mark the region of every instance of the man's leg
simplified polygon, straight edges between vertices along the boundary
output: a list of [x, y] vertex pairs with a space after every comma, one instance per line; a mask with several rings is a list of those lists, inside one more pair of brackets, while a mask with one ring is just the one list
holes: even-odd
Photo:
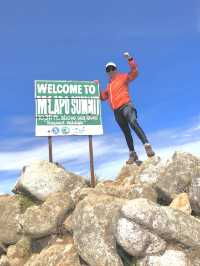
[[153, 151], [151, 146], [143, 130], [140, 126], [137, 120], [137, 112], [135, 108], [130, 104], [122, 110], [124, 114], [127, 118], [131, 127], [135, 132], [138, 137], [143, 144], [144, 146], [148, 157], [151, 157], [155, 155], [154, 151]]
[[138, 160], [138, 157], [134, 149], [134, 145], [133, 140], [130, 129], [128, 123], [128, 122], [125, 117], [122, 116], [122, 112], [118, 110], [119, 111], [114, 111], [115, 119], [117, 122], [119, 126], [124, 134], [129, 150], [129, 158], [127, 162], [129, 164], [130, 164]]

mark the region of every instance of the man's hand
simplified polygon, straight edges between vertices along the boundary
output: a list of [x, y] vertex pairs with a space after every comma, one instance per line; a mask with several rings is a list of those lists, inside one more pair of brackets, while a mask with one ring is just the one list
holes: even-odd
[[124, 52], [123, 54], [126, 59], [128, 60], [132, 58], [132, 57], [128, 52]]

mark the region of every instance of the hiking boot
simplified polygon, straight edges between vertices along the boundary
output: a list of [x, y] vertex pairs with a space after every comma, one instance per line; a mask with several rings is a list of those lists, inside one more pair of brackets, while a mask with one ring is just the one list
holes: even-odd
[[126, 162], [126, 164], [132, 164], [138, 161], [138, 157], [136, 152], [135, 151], [131, 151], [129, 154], [129, 158]]
[[147, 156], [149, 157], [153, 157], [155, 154], [155, 152], [153, 151], [150, 143], [145, 143], [144, 145], [146, 152]]

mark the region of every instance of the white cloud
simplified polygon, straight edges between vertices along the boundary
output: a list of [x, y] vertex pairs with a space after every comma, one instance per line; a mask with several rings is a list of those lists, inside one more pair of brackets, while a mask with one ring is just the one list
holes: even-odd
[[[2, 174], [2, 179], [0, 182], [0, 190], [2, 192], [11, 190], [11, 186], [18, 176], [19, 173], [23, 166], [34, 160], [41, 159], [48, 160], [48, 151], [47, 138], [31, 138], [27, 140], [20, 138], [7, 143], [7, 150], [0, 152], [0, 170]], [[164, 129], [147, 135], [149, 138], [157, 155], [164, 159], [169, 157], [177, 150], [189, 152], [197, 156], [200, 156], [200, 146], [199, 123], [199, 119], [195, 118], [193, 123], [187, 127], [183, 127], [171, 129]], [[125, 140], [120, 130], [117, 135], [109, 135], [94, 137], [93, 140], [94, 151], [95, 173], [100, 179], [111, 179], [115, 178], [124, 164], [128, 157], [128, 150], [126, 146]], [[53, 138], [53, 159], [58, 162], [64, 165], [66, 169], [80, 174], [86, 176], [90, 176], [89, 164], [88, 137], [74, 137], [67, 137]], [[135, 141], [135, 147], [140, 159], [144, 160], [147, 158], [143, 147], [138, 139], [134, 137]], [[11, 175], [12, 179], [7, 179], [2, 171], [7, 171], [12, 173]], [[7, 184], [5, 180], [9, 180]], [[10, 172], [15, 170], [15, 173]]]
[[200, 131], [200, 124], [198, 125], [197, 125], [190, 129], [190, 132], [193, 132]]
[[[53, 141], [53, 156], [56, 161], [73, 162], [74, 165], [77, 165], [88, 160], [89, 154], [88, 141], [86, 137], [81, 138], [77, 136], [77, 140], [67, 141], [67, 138], [62, 138], [57, 141]], [[46, 142], [46, 144], [42, 143], [42, 145], [30, 148], [20, 151], [14, 150], [10, 152], [0, 152], [0, 159], [1, 163], [0, 170], [3, 171], [14, 170], [18, 170], [28, 163], [33, 160], [42, 159], [48, 160], [48, 146]], [[112, 140], [108, 137], [104, 137], [100, 138], [96, 138], [93, 143], [95, 155], [95, 158], [104, 157], [105, 158], [114, 151], [119, 148], [119, 144]]]
[[[199, 144], [198, 140], [200, 139], [199, 134], [194, 130], [195, 126], [183, 130], [182, 128], [161, 130], [148, 135], [151, 141], [158, 154], [169, 154], [169, 152], [178, 149], [185, 149], [195, 154], [199, 154], [198, 150]], [[95, 137], [93, 142], [95, 162], [98, 168], [99, 165], [106, 166], [106, 172], [110, 177], [111, 171], [114, 168], [118, 169], [117, 165], [120, 163], [120, 165], [127, 159], [128, 153], [123, 135], [119, 134], [118, 136], [109, 136]], [[53, 139], [53, 157], [55, 161], [62, 161], [66, 166], [69, 165], [74, 167], [74, 172], [76, 169], [80, 172], [86, 172], [81, 169], [80, 165], [88, 162], [89, 158], [88, 145], [88, 141], [87, 137], [64, 137], [59, 139]], [[6, 151], [0, 152], [0, 160], [1, 162], [0, 171], [19, 170], [25, 165], [29, 163], [31, 160], [42, 159], [48, 160], [48, 149], [47, 140], [43, 138], [36, 143], [34, 139], [30, 139], [26, 144], [26, 149], [22, 150], [15, 150], [7, 152]], [[136, 145], [136, 149], [141, 157], [144, 157], [144, 150], [138, 139], [135, 141]], [[18, 144], [19, 146], [24, 144], [24, 139], [19, 139]], [[18, 141], [14, 139], [14, 144]], [[103, 171], [98, 170], [101, 174]], [[30, 148], [28, 144], [28, 143], [30, 143]]]

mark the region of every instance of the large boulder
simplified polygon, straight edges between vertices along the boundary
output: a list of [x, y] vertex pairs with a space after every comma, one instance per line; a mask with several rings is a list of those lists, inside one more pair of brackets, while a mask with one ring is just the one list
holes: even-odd
[[189, 190], [190, 185], [193, 179], [196, 175], [196, 169], [199, 164], [200, 166], [200, 160], [196, 157], [189, 153], [183, 152], [175, 152], [171, 159], [167, 161], [165, 166], [161, 168], [155, 186], [161, 198], [166, 201], [170, 201], [175, 198], [178, 194], [185, 192], [188, 192]]
[[19, 221], [21, 228], [20, 232], [26, 235], [30, 236], [34, 239], [40, 238], [58, 232], [59, 229], [70, 210], [74, 207], [72, 200], [68, 192], [59, 192], [49, 195], [43, 204], [39, 206], [35, 206], [28, 208], [24, 214], [20, 217]]
[[173, 209], [169, 207], [162, 207], [146, 199], [136, 199], [128, 202], [122, 207], [121, 212], [121, 216], [131, 220], [149, 230], [153, 233], [159, 236], [168, 241], [174, 241], [182, 244], [186, 247], [194, 247], [192, 248], [200, 247], [200, 221], [192, 216], [188, 215], [181, 211]]
[[152, 254], [162, 253], [166, 248], [166, 243], [163, 239], [147, 230], [138, 224], [135, 223], [125, 218], [120, 218], [118, 222], [117, 229], [116, 238], [119, 245], [122, 246], [125, 251], [131, 255], [136, 257], [149, 255]]
[[118, 182], [113, 182], [105, 183], [107, 182], [98, 183], [94, 190], [95, 191], [112, 196], [121, 198], [130, 199], [128, 200], [139, 198], [146, 198], [152, 201], [156, 202], [157, 200], [157, 194], [155, 190], [155, 189], [152, 188], [152, 186], [146, 183], [139, 184], [132, 184], [128, 186], [120, 185], [119, 186]]
[[35, 161], [24, 167], [20, 177], [12, 191], [15, 193], [21, 193], [28, 196], [38, 200], [43, 201], [51, 194], [57, 192], [69, 192], [73, 200], [76, 202], [76, 196], [78, 192], [81, 188], [86, 187], [86, 184], [83, 177], [70, 172], [66, 172], [64, 169], [53, 163], [47, 161], [41, 160], [43, 161]]
[[19, 226], [18, 219], [22, 212], [21, 204], [19, 198], [16, 196], [5, 195], [0, 197], [0, 244], [2, 252], [4, 249], [4, 245], [7, 245], [14, 244], [19, 240], [21, 236], [18, 233]]
[[186, 254], [183, 249], [178, 249], [171, 247], [172, 248], [168, 248], [163, 254], [159, 255], [155, 255], [147, 256], [145, 258], [137, 260], [137, 266], [167, 266], [171, 265], [178, 266], [194, 266], [188, 258]]
[[200, 266], [200, 249], [185, 249], [185, 250], [179, 246], [173, 245], [169, 245], [164, 253], [159, 255], [155, 255], [147, 256], [141, 259], [137, 259], [137, 266], [166, 266], [170, 265], [181, 266]]
[[157, 180], [159, 171], [163, 163], [160, 157], [156, 156], [153, 157], [146, 160], [139, 166], [135, 164], [132, 164], [123, 166], [119, 174], [116, 179], [116, 182], [125, 186], [127, 185], [128, 186], [132, 184], [147, 182], [150, 184], [154, 184]]
[[57, 266], [81, 266], [78, 254], [74, 245], [73, 238], [69, 236], [68, 236], [58, 240], [56, 242], [50, 246], [44, 249], [38, 254], [33, 254], [30, 259], [26, 262], [25, 266], [42, 266], [46, 265]]
[[73, 237], [79, 253], [83, 260], [90, 265], [95, 266], [105, 266], [109, 265], [116, 266], [123, 266], [123, 264], [118, 254], [117, 255], [116, 245], [115, 234], [117, 222], [119, 217], [120, 211], [122, 204], [127, 200], [122, 200], [108, 195], [100, 194], [97, 198], [95, 194], [91, 194], [78, 203], [73, 214]]
[[177, 151], [173, 155], [170, 159], [167, 160], [167, 161], [156, 156], [143, 162], [141, 166], [132, 165], [128, 165], [123, 167], [116, 181], [117, 182], [125, 187], [129, 186], [132, 184], [138, 184], [147, 183], [154, 188], [157, 192], [159, 201], [166, 205], [170, 203], [178, 194], [185, 192], [189, 192], [189, 190], [192, 180], [194, 180], [193, 191], [192, 189], [190, 195], [194, 194], [193, 198], [194, 206], [198, 205], [198, 196], [197, 196], [199, 188], [198, 183], [198, 178], [200, 175], [200, 159], [196, 157], [189, 153]]

